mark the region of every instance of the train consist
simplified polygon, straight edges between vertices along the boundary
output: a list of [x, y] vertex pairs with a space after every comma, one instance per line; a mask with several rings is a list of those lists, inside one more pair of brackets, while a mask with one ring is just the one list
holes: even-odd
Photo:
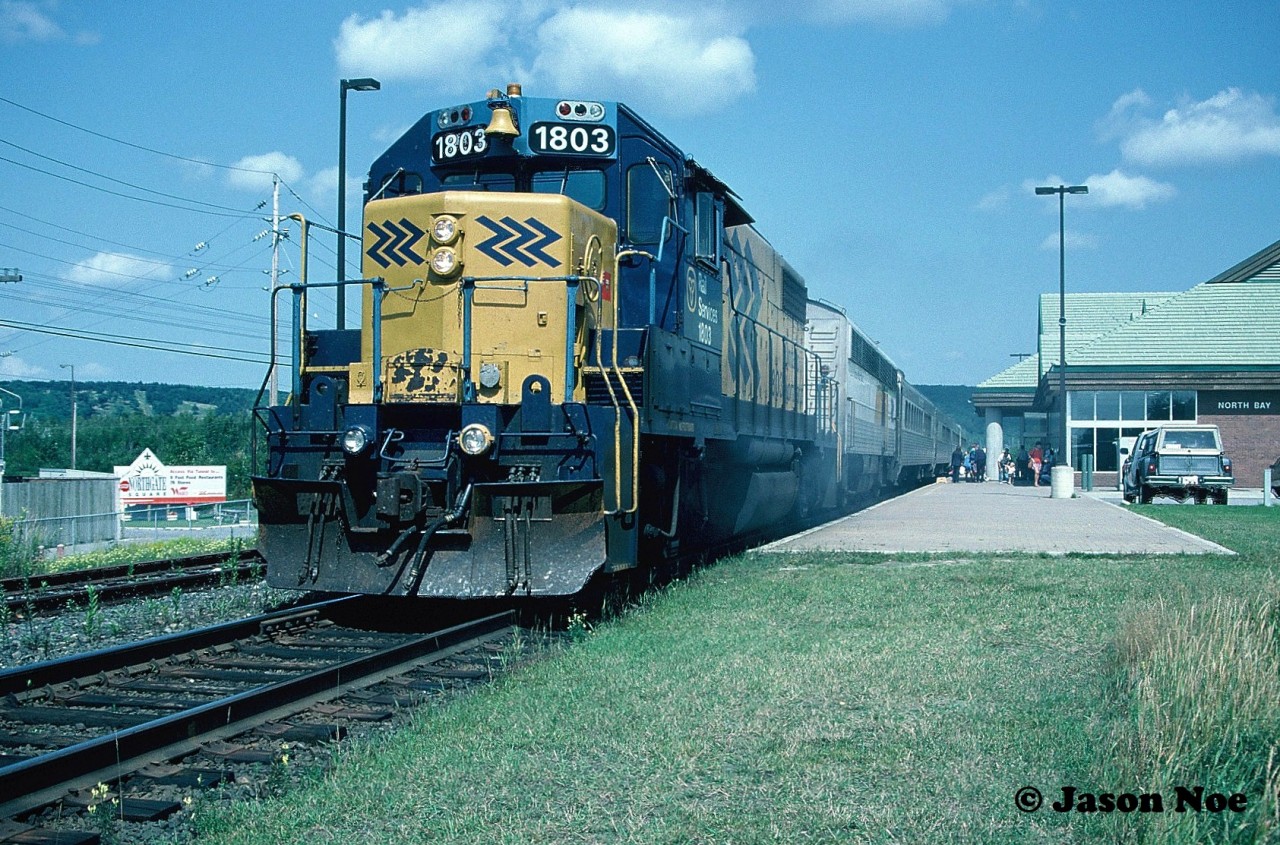
[[366, 183], [362, 280], [362, 324], [353, 330], [310, 330], [306, 321], [308, 293], [335, 282], [294, 284], [292, 393], [282, 405], [258, 408], [268, 447], [267, 467], [253, 482], [269, 579], [275, 586], [342, 592], [465, 598], [574, 595], [594, 577], [654, 574], [684, 555], [768, 534], [898, 487], [933, 480], [963, 436], [835, 306], [810, 300], [805, 282], [765, 240], [730, 189], [622, 103], [524, 97], [518, 85], [479, 100], [429, 112], [373, 163]]

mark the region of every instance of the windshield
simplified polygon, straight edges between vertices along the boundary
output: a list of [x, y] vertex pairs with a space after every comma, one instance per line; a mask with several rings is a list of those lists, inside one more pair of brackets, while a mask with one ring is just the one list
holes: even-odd
[[441, 189], [449, 190], [514, 192], [519, 190], [543, 194], [557, 194], [567, 196], [590, 208], [603, 211], [606, 200], [606, 180], [604, 171], [591, 169], [561, 169], [536, 171], [518, 180], [512, 173], [485, 171], [456, 172], [444, 176], [441, 181]]
[[442, 188], [446, 190], [458, 190], [512, 192], [516, 190], [514, 176], [508, 173], [474, 171], [465, 173], [456, 173], [445, 176], [441, 182]]
[[597, 210], [603, 210], [606, 198], [605, 181], [605, 174], [598, 170], [577, 170], [562, 169], [558, 170], [533, 173], [531, 180], [531, 190], [536, 193], [545, 193], [566, 195], [588, 207]]

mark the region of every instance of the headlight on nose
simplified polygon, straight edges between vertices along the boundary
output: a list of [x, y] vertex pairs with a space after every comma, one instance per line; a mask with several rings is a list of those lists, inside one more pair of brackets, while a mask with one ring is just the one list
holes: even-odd
[[448, 276], [457, 271], [460, 266], [460, 261], [455, 251], [448, 247], [441, 247], [432, 254], [430, 264], [433, 270], [441, 276]]
[[470, 456], [478, 456], [483, 454], [491, 448], [494, 439], [492, 434], [487, 427], [479, 423], [473, 423], [464, 427], [460, 432], [457, 439], [459, 446], [464, 453]]
[[351, 456], [358, 456], [369, 448], [373, 438], [371, 430], [365, 425], [355, 425], [345, 429], [341, 437], [341, 445], [344, 452]]
[[443, 245], [447, 245], [453, 241], [457, 235], [458, 231], [457, 220], [451, 216], [440, 216], [435, 219], [432, 225], [432, 236], [434, 240]]

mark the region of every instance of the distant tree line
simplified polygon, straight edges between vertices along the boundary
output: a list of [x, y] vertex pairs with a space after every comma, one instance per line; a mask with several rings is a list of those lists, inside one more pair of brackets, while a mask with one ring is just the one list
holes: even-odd
[[[129, 465], [143, 449], [149, 448], [167, 465], [226, 465], [228, 499], [241, 499], [250, 496], [251, 446], [254, 423], [250, 410], [256, 391], [175, 385], [112, 383], [77, 384], [77, 469], [109, 473], [117, 466]], [[7, 475], [36, 475], [41, 468], [69, 468], [71, 445], [70, 383], [8, 382], [0, 385], [22, 396], [25, 425], [21, 431], [6, 431], [5, 452]], [[17, 406], [12, 397], [2, 394], [5, 410]]]

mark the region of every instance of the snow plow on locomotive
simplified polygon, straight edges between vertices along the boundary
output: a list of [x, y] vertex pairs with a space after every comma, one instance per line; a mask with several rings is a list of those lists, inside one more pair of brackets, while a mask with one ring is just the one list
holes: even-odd
[[359, 330], [310, 330], [306, 318], [307, 291], [339, 284], [302, 281], [290, 287], [294, 306], [292, 391], [285, 403], [256, 409], [266, 431], [268, 465], [253, 483], [269, 580], [275, 586], [339, 592], [467, 598], [574, 595], [597, 573], [644, 572], [680, 555], [783, 527], [842, 503], [840, 388], [806, 341], [807, 291], [803, 281], [758, 233], [730, 190], [621, 103], [525, 98], [517, 85], [474, 102], [428, 113], [372, 165], [366, 185], [362, 277], [362, 316]]

